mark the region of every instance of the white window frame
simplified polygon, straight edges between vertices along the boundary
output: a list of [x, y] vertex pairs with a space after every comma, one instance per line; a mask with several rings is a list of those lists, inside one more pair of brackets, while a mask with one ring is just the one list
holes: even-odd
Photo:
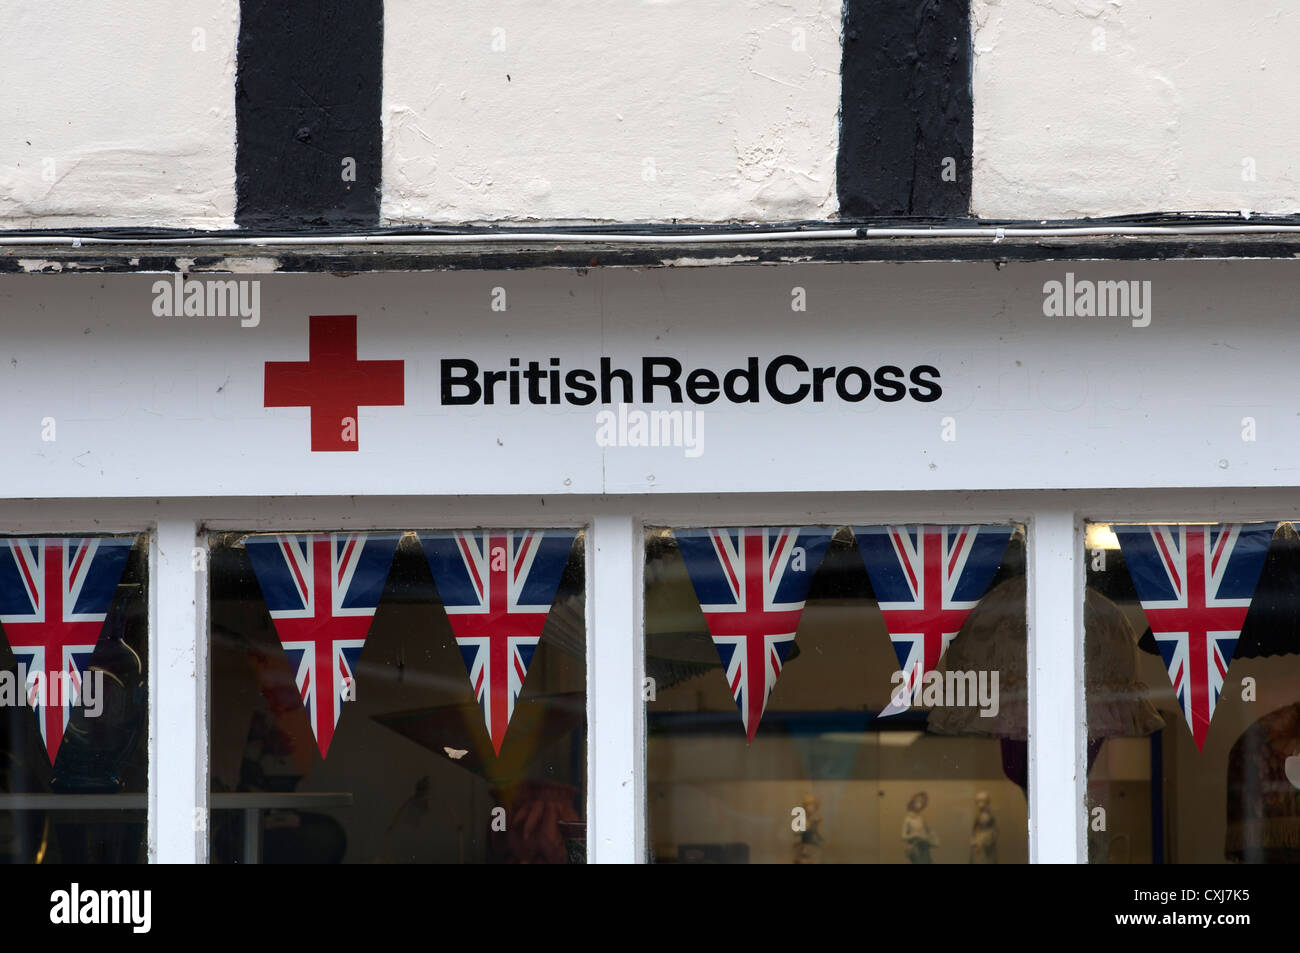
[[646, 860], [643, 572], [645, 527], [717, 525], [837, 525], [934, 522], [1015, 523], [1026, 525], [1030, 691], [1029, 720], [1029, 860], [1034, 863], [1086, 863], [1086, 763], [1083, 655], [1084, 523], [1293, 520], [1298, 494], [1291, 488], [959, 492], [722, 494], [537, 497], [371, 497], [29, 500], [0, 502], [0, 534], [148, 533], [149, 622], [148, 858], [155, 863], [207, 862], [208, 721], [206, 533], [225, 530], [433, 529], [475, 526], [586, 527], [588, 717], [588, 860], [597, 863], [640, 863]]

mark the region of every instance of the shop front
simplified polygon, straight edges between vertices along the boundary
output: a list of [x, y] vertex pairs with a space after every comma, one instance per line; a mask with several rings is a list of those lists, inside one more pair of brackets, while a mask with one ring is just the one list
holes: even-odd
[[680, 258], [674, 267], [365, 267], [312, 270], [285, 256], [187, 261], [185, 268], [0, 275], [8, 335], [0, 357], [8, 454], [0, 522], [0, 853], [16, 862], [1224, 863], [1296, 860], [1300, 853], [1300, 510], [1292, 265], [1288, 260], [807, 262], [764, 265]]

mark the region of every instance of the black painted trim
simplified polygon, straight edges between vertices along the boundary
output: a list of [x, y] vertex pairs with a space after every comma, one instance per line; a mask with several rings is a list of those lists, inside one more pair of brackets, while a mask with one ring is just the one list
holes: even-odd
[[[378, 224], [382, 136], [383, 0], [241, 0], [236, 83], [236, 223], [244, 229], [292, 228], [299, 226], [372, 226]], [[355, 181], [344, 180], [344, 158], [355, 159]]]
[[[677, 237], [684, 245], [694, 236], [729, 235], [737, 245], [748, 241], [763, 241], [767, 233], [835, 229], [863, 229], [888, 227], [939, 228], [1051, 227], [1064, 229], [1087, 227], [1150, 226], [1182, 227], [1199, 226], [1286, 226], [1290, 229], [1300, 225], [1300, 214], [1243, 216], [1240, 212], [1188, 211], [1184, 212], [1148, 212], [1091, 218], [1019, 220], [892, 216], [880, 216], [869, 219], [803, 220], [757, 223], [603, 223], [552, 225], [529, 225], [511, 222], [485, 225], [359, 226], [336, 225], [315, 227], [293, 226], [264, 228], [256, 231], [235, 229], [209, 230], [188, 228], [90, 227], [23, 229], [0, 229], [0, 254], [6, 246], [6, 239], [50, 236], [113, 239], [121, 241], [163, 239], [183, 240], [197, 246], [218, 238], [236, 238], [245, 241], [266, 237], [323, 238], [333, 236], [391, 236], [416, 238], [420, 236], [562, 233], [576, 235], [648, 235]], [[1232, 241], [1232, 236], [1217, 236], [1217, 240]], [[1117, 236], [1112, 241], [1125, 240]]]
[[838, 241], [799, 241], [661, 245], [602, 244], [562, 245], [485, 244], [352, 246], [228, 247], [194, 244], [167, 248], [140, 246], [25, 247], [0, 251], [0, 273], [74, 274], [79, 273], [226, 273], [229, 259], [244, 260], [251, 254], [275, 260], [277, 273], [327, 273], [332, 274], [549, 268], [582, 269], [605, 267], [677, 267], [681, 260], [719, 265], [881, 262], [985, 262], [994, 265], [1017, 262], [1031, 262], [1286, 259], [1294, 261], [1300, 276], [1300, 237], [1205, 236], [1184, 238], [1077, 238], [992, 241], [988, 239], [865, 239]]
[[[973, 63], [969, 0], [846, 0], [842, 39], [840, 141], [837, 163], [837, 185], [841, 214], [849, 218], [885, 215], [963, 217], [970, 215], [973, 115], [971, 76]], [[945, 182], [945, 158], [956, 178]]]

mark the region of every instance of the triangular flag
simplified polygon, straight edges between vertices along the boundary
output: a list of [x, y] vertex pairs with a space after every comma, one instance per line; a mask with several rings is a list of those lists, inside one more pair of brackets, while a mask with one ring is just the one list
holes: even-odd
[[855, 526], [853, 531], [899, 664], [903, 679], [879, 717], [895, 715], [918, 703], [926, 674], [935, 671], [946, 649], [988, 589], [1002, 561], [1013, 530], [1012, 526], [947, 525]]
[[1199, 751], [1203, 749], [1213, 714], [1260, 576], [1276, 523], [1252, 524], [1113, 526], [1134, 586], [1162, 656], [1177, 697]]
[[81, 682], [96, 646], [135, 537], [103, 538], [54, 537], [50, 538], [9, 538], [0, 545], [0, 625], [25, 677], [19, 689], [36, 714], [50, 764], [54, 765], [73, 707], [80, 704]]
[[833, 536], [832, 529], [766, 528], [675, 529], [673, 532], [742, 719], [748, 743], [753, 741], [767, 702], [792, 647], [812, 579]]
[[278, 534], [250, 536], [244, 543], [277, 633], [290, 664], [322, 758], [328, 753], [344, 702], [356, 699], [356, 666], [384, 587], [399, 537], [395, 534], [336, 533], [332, 534]]
[[574, 530], [478, 530], [419, 533], [440, 598], [462, 655], [473, 691], [481, 707], [492, 746], [498, 756], [577, 534]]

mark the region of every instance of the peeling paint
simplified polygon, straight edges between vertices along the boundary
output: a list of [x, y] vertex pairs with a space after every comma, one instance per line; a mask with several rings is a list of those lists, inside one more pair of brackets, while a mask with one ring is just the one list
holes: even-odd
[[735, 255], [730, 257], [718, 258], [706, 258], [682, 257], [662, 260], [661, 265], [668, 267], [702, 267], [734, 264], [759, 261], [758, 256], [746, 255]]
[[272, 256], [245, 256], [237, 257], [231, 256], [201, 263], [191, 261], [191, 270], [197, 273], [215, 272], [237, 274], [269, 274], [279, 270], [279, 260]]
[[64, 263], [60, 261], [54, 261], [46, 259], [18, 259], [19, 268], [26, 273], [61, 273], [64, 269]]

